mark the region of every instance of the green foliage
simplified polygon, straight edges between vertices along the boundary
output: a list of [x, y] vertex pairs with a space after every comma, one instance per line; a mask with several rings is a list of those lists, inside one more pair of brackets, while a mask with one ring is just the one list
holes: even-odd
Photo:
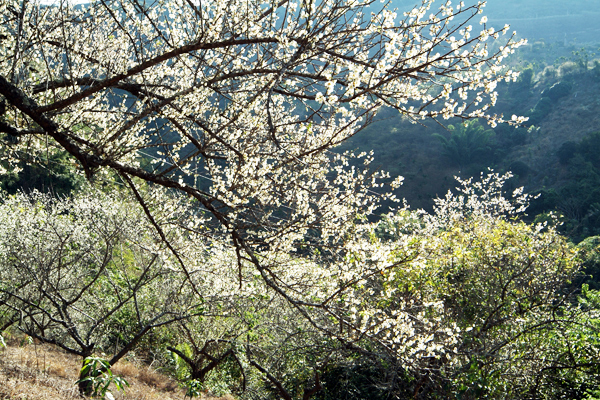
[[583, 157], [585, 161], [591, 163], [595, 169], [600, 170], [600, 130], [589, 134], [584, 137], [579, 144], [577, 150]]
[[242, 379], [239, 367], [239, 365], [231, 360], [228, 360], [209, 372], [206, 377], [203, 388], [212, 395], [219, 396], [224, 396], [236, 390], [236, 387]]
[[[510, 399], [523, 397], [519, 394], [532, 390], [554, 399], [554, 392], [564, 390], [556, 383], [546, 384], [539, 388], [530, 385], [530, 379], [555, 380], [548, 372], [557, 363], [574, 370], [586, 362], [583, 352], [574, 360], [565, 360], [556, 345], [567, 346], [577, 338], [581, 347], [592, 347], [591, 336], [580, 337], [565, 330], [576, 326], [570, 315], [579, 313], [566, 307], [562, 311], [564, 323], [555, 321], [555, 303], [561, 304], [560, 288], [576, 270], [574, 253], [564, 239], [560, 239], [554, 232], [541, 232], [536, 227], [522, 223], [499, 220], [486, 222], [478, 219], [467, 219], [448, 226], [443, 234], [442, 253], [433, 257], [439, 280], [436, 289], [444, 300], [445, 307], [462, 330], [460, 352], [465, 358], [464, 365], [446, 372], [454, 388], [453, 398], [462, 399], [497, 398]], [[579, 378], [559, 372], [562, 382], [571, 385]], [[592, 377], [594, 372], [590, 370], [580, 375]]]
[[600, 292], [589, 289], [588, 285], [584, 283], [578, 302], [578, 307], [568, 311], [566, 307], [561, 309], [560, 319], [566, 319], [571, 312], [570, 323], [563, 326], [540, 340], [540, 344], [544, 349], [546, 356], [555, 361], [538, 379], [540, 386], [537, 395], [545, 392], [546, 398], [591, 399], [600, 389], [600, 364], [598, 360], [600, 356], [600, 317]]
[[[110, 385], [113, 384], [117, 390], [123, 390], [130, 385], [124, 378], [113, 375], [110, 363], [105, 359], [98, 357], [87, 357], [84, 361], [83, 366], [80, 372], [80, 379], [74, 382], [79, 385], [89, 385], [90, 389], [91, 389], [89, 394], [94, 397], [105, 399], [110, 392]], [[111, 394], [109, 398], [113, 398]]]
[[562, 98], [566, 96], [571, 92], [572, 88], [572, 84], [567, 81], [561, 81], [556, 83], [542, 92], [542, 99], [547, 98], [554, 102], [555, 102]]
[[26, 192], [30, 192], [34, 190], [51, 193], [57, 196], [69, 195], [74, 191], [81, 188], [84, 184], [85, 179], [81, 175], [77, 173], [74, 165], [70, 164], [70, 161], [66, 153], [55, 153], [34, 162], [22, 161], [19, 165], [20, 171], [17, 173], [4, 174], [0, 175], [0, 187], [10, 194], [13, 194], [20, 190]]
[[576, 50], [572, 51], [572, 59], [576, 64], [579, 69], [583, 72], [587, 72], [589, 60], [591, 56], [590, 52], [584, 47], [583, 47], [578, 50]]
[[521, 71], [520, 75], [515, 85], [518, 90], [527, 92], [531, 90], [534, 82], [535, 73], [532, 66], [529, 66], [522, 71]]
[[531, 216], [555, 210], [564, 216], [564, 224], [561, 228], [562, 232], [568, 234], [574, 241], [579, 242], [587, 237], [600, 234], [600, 160], [598, 156], [600, 152], [600, 132], [594, 132], [585, 136], [579, 143], [571, 141], [563, 143], [557, 152], [557, 157], [566, 170], [567, 176], [565, 183], [557, 187], [542, 190], [540, 198], [532, 203]]
[[600, 310], [600, 291], [596, 290], [590, 288], [588, 284], [582, 284], [581, 295], [579, 298], [579, 301], [582, 307], [587, 310]]
[[[380, 385], [382, 379], [386, 374], [390, 374], [390, 370], [374, 364], [369, 364], [368, 360], [354, 360], [354, 362], [333, 366], [327, 369], [321, 378], [323, 389], [315, 394], [315, 400], [336, 400], [340, 399], [349, 400], [361, 400], [365, 399], [374, 400], [386, 400], [390, 397], [389, 389]], [[405, 378], [398, 380], [397, 385], [405, 384], [407, 389], [410, 387], [411, 378], [406, 374]], [[408, 395], [410, 391], [405, 389], [403, 395]], [[394, 393], [398, 394], [398, 388]]]
[[570, 94], [573, 85], [567, 81], [560, 81], [547, 88], [541, 93], [541, 97], [533, 109], [529, 110], [528, 115], [530, 124], [536, 125], [542, 122], [550, 113], [557, 102], [564, 97]]
[[557, 155], [561, 164], [567, 165], [575, 155], [578, 150], [578, 146], [576, 142], [572, 141], [568, 141], [563, 143], [557, 152]]
[[[493, 130], [496, 134], [496, 141], [498, 150], [502, 151], [504, 153], [500, 153], [501, 157], [505, 157], [509, 153], [509, 149], [515, 146], [523, 145], [526, 141], [528, 132], [527, 128], [510, 126], [505, 124], [500, 124]], [[516, 171], [510, 169], [514, 172]]]
[[539, 124], [551, 111], [553, 107], [553, 101], [548, 97], [542, 97], [537, 103], [533, 109], [529, 111], [529, 123], [534, 124]]
[[191, 398], [196, 397], [200, 397], [201, 396], [203, 391], [204, 391], [204, 387], [203, 383], [197, 380], [190, 380], [186, 382], [186, 390], [185, 397], [189, 397]]
[[495, 135], [494, 131], [485, 129], [477, 120], [472, 120], [457, 126], [451, 125], [448, 126], [449, 136], [435, 133], [434, 136], [439, 139], [443, 149], [443, 154], [451, 160], [460, 166], [464, 166], [468, 165], [482, 157], [490, 154], [492, 150], [490, 141]]
[[[172, 370], [176, 379], [180, 382], [184, 382], [190, 380], [190, 366], [179, 356], [175, 353], [170, 351], [168, 353], [170, 358], [169, 359]], [[189, 358], [193, 358], [193, 353], [191, 348], [188, 343], [183, 343], [176, 346], [176, 349], [180, 351]]]
[[519, 177], [525, 177], [529, 174], [530, 170], [529, 166], [525, 163], [521, 161], [516, 161], [512, 163], [509, 166], [508, 170], [512, 172], [515, 175]]
[[578, 245], [579, 254], [582, 261], [582, 271], [584, 275], [582, 282], [589, 288], [596, 290], [600, 290], [600, 236], [593, 236], [585, 239], [580, 243]]
[[[416, 399], [499, 399], [570, 398], [553, 396], [558, 393], [571, 393], [562, 387], [584, 388], [578, 383], [585, 378], [595, 379], [595, 369], [599, 364], [582, 352], [573, 360], [568, 360], [564, 351], [570, 342], [592, 352], [596, 345], [587, 331], [578, 336], [575, 325], [591, 317], [588, 311], [573, 305], [573, 301], [563, 289], [566, 282], [576, 275], [579, 267], [577, 253], [571, 244], [558, 234], [553, 224], [528, 224], [516, 218], [528, 200], [517, 193], [514, 204], [504, 198], [502, 187], [509, 175], [497, 179], [491, 174], [480, 183], [461, 181], [463, 187], [458, 194], [450, 193], [442, 199], [437, 199], [434, 213], [413, 212], [411, 217], [407, 217], [407, 210], [387, 216], [387, 220], [379, 224], [374, 242], [385, 243], [396, 249], [397, 267], [383, 273], [367, 285], [374, 300], [385, 313], [418, 322], [402, 331], [383, 330], [386, 334], [397, 335], [400, 342], [403, 334], [412, 345], [405, 362], [410, 365], [409, 379], [397, 377]], [[423, 349], [429, 356], [429, 362], [419, 364], [412, 348]], [[556, 365], [575, 371], [590, 364], [580, 375], [559, 371]], [[429, 327], [430, 336], [418, 341], [424, 326]]]
[[586, 392], [586, 398], [585, 396], [584, 400], [600, 400], [600, 390], [591, 390], [591, 389]]

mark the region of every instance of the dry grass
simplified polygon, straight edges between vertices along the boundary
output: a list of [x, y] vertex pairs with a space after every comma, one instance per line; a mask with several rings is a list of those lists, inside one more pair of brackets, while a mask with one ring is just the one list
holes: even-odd
[[[7, 349], [0, 350], [0, 400], [59, 400], [82, 399], [74, 383], [81, 365], [81, 361], [78, 357], [67, 354], [54, 346], [29, 344], [24, 347], [15, 342], [8, 344]], [[115, 399], [120, 400], [128, 399], [135, 400], [176, 400], [184, 399], [185, 392], [180, 388], [175, 381], [146, 366], [139, 366], [127, 361], [116, 363], [112, 369], [115, 374], [123, 377], [129, 382], [130, 386], [125, 392], [113, 392]], [[212, 397], [203, 397], [204, 400], [236, 400], [230, 396], [220, 398]]]

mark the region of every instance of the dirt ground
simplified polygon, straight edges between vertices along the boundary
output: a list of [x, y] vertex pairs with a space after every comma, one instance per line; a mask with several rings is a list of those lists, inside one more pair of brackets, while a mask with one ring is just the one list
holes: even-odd
[[[50, 345], [32, 344], [23, 345], [17, 342], [9, 343], [7, 348], [0, 348], [0, 400], [60, 400], [81, 399], [75, 384], [78, 372], [81, 366], [79, 358], [66, 353], [60, 349]], [[128, 399], [135, 400], [179, 400], [184, 399], [185, 391], [172, 379], [147, 366], [137, 365], [127, 361], [119, 361], [112, 369], [113, 373], [126, 379], [130, 385], [125, 392], [112, 391], [116, 400]], [[235, 400], [231, 396], [216, 398], [218, 397], [202, 396], [201, 400]]]

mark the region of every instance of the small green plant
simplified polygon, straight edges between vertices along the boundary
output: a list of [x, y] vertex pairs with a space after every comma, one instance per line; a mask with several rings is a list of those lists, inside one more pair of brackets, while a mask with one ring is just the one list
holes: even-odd
[[185, 397], [190, 397], [190, 398], [202, 396], [201, 395], [204, 389], [204, 387], [203, 383], [198, 380], [189, 380], [186, 384], [186, 388], [187, 388], [186, 392]]
[[600, 390], [594, 390], [590, 389], [586, 391], [586, 398], [585, 396], [584, 400], [596, 400], [600, 399]]
[[76, 382], [80, 387], [85, 386], [88, 390], [89, 393], [84, 393], [93, 397], [104, 399], [114, 399], [109, 389], [110, 385], [114, 384], [117, 389], [124, 391], [126, 386], [128, 387], [129, 383], [123, 378], [118, 376], [114, 376], [112, 372], [110, 363], [106, 360], [99, 357], [87, 357], [84, 361], [83, 366], [80, 372], [80, 379]]
[[7, 347], [6, 344], [4, 337], [0, 334], [0, 348], [5, 348]]
[[26, 336], [22, 338], [20, 342], [19, 347], [25, 347], [28, 345], [34, 344], [33, 343], [33, 338], [30, 336]]

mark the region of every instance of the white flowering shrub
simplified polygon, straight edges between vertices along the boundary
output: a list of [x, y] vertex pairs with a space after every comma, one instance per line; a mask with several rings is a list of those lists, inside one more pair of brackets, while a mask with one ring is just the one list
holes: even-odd
[[142, 211], [136, 204], [90, 189], [88, 193], [79, 195], [72, 199], [55, 199], [42, 193], [22, 194], [0, 198], [0, 295], [3, 309], [16, 314], [16, 327], [29, 336], [47, 343], [53, 343], [67, 351], [85, 358], [96, 352], [109, 352], [114, 355], [109, 362], [113, 364], [134, 348], [151, 329], [198, 312], [198, 301], [189, 290], [181, 290], [186, 277], [179, 271], [173, 270], [165, 256], [164, 243], [142, 216]]
[[544, 381], [544, 373], [557, 361], [549, 337], [560, 336], [566, 326], [575, 326], [582, 310], [572, 305], [565, 286], [576, 274], [579, 266], [574, 248], [550, 226], [543, 224], [531, 225], [515, 219], [527, 206], [528, 196], [517, 190], [509, 200], [501, 188], [510, 175], [490, 173], [477, 182], [459, 180], [461, 188], [436, 201], [433, 214], [403, 209], [366, 229], [350, 259], [355, 263], [372, 265], [373, 272], [354, 284], [344, 297], [351, 325], [361, 334], [360, 339], [370, 338], [379, 343], [382, 352], [401, 362], [402, 370], [411, 372], [421, 384], [419, 394], [423, 399], [436, 394], [448, 398], [480, 398], [484, 396], [510, 399], [530, 389], [534, 398], [546, 389], [534, 388], [536, 382]]

